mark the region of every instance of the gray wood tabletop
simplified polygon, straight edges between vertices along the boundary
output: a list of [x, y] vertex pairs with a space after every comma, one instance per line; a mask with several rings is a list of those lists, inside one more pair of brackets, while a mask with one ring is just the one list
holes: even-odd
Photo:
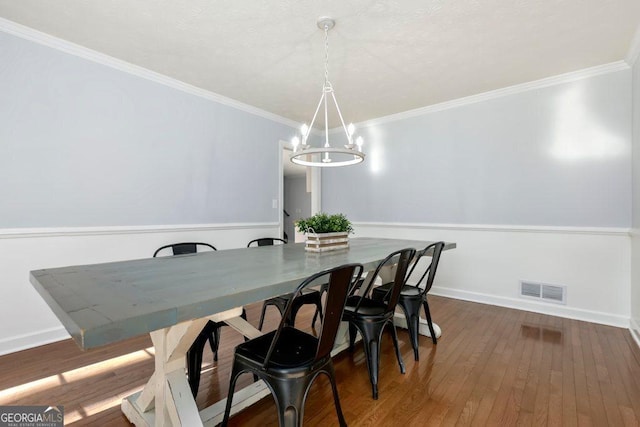
[[[391, 252], [408, 247], [422, 249], [430, 242], [422, 241], [364, 238], [350, 239], [350, 248], [333, 252], [321, 253], [305, 252], [303, 243], [216, 251], [194, 254], [37, 270], [30, 272], [31, 283], [51, 308], [80, 347], [84, 349], [92, 348], [171, 326], [184, 321], [203, 317], [290, 292], [305, 278], [319, 271], [348, 263], [362, 263], [367, 271], [372, 269]], [[445, 249], [455, 248], [455, 243], [447, 243]]]

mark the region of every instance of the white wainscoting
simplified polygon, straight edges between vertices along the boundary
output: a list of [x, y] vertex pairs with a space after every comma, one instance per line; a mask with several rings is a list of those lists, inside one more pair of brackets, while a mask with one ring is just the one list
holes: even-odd
[[[630, 328], [630, 243], [629, 230], [613, 228], [580, 228], [427, 224], [355, 223], [355, 237], [382, 237], [452, 241], [457, 243], [457, 248], [443, 254], [432, 293], [438, 295], [627, 328]], [[519, 280], [524, 280], [567, 286], [567, 305], [561, 305], [519, 298]]]
[[113, 227], [30, 229], [0, 230], [0, 257], [2, 268], [0, 291], [0, 354], [5, 354], [68, 338], [69, 336], [56, 317], [29, 282], [29, 271], [37, 269], [107, 262], [151, 257], [155, 249], [163, 245], [183, 241], [200, 241], [212, 244], [220, 250], [247, 246], [247, 242], [255, 238], [270, 236], [278, 237], [279, 228], [277, 223], [258, 223], [254, 224], [216, 224], [169, 226]]

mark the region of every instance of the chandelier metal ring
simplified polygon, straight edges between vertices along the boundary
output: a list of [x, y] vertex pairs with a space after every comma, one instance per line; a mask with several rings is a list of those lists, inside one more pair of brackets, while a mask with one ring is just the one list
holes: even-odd
[[[290, 156], [290, 160], [294, 163], [304, 166], [321, 167], [338, 167], [358, 164], [364, 160], [365, 154], [351, 148], [342, 148], [324, 147], [322, 148], [309, 148], [302, 151], [295, 152]], [[352, 159], [339, 160], [328, 158], [328, 160], [323, 156], [326, 154], [336, 154], [350, 156]], [[320, 160], [308, 160], [309, 158], [313, 159], [314, 155], [320, 157]]]

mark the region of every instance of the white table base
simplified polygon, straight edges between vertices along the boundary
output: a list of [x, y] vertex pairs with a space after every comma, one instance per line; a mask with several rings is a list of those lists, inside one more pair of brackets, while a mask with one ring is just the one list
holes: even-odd
[[[241, 307], [204, 318], [182, 323], [171, 327], [152, 332], [151, 336], [155, 351], [155, 371], [141, 392], [136, 393], [124, 399], [121, 408], [126, 417], [136, 426], [214, 426], [222, 421], [226, 402], [226, 398], [200, 411], [198, 411], [185, 374], [186, 353], [208, 320], [219, 322], [223, 321], [246, 337], [254, 338], [263, 334], [239, 316], [243, 312]], [[231, 413], [236, 413], [271, 393], [262, 380], [237, 391], [234, 395], [234, 402]]]
[[[394, 324], [399, 327], [407, 329], [407, 323], [404, 314], [396, 312], [394, 318]], [[424, 336], [431, 337], [431, 333], [430, 333], [426, 319], [420, 317], [419, 330], [419, 334]], [[440, 338], [441, 334], [441, 328], [434, 322], [432, 322], [433, 328], [436, 335], [436, 338]]]

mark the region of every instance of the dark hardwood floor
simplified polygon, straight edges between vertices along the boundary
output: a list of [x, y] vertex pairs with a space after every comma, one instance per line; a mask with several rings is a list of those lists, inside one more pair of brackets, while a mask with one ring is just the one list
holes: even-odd
[[[431, 297], [432, 314], [444, 332], [436, 347], [427, 336], [421, 338], [420, 361], [415, 363], [406, 331], [399, 331], [400, 344], [406, 367], [406, 375], [400, 375], [389, 334], [385, 334], [382, 345], [379, 400], [373, 401], [362, 346], [352, 354], [346, 352], [336, 357], [335, 362], [340, 397], [347, 422], [352, 426], [500, 425], [547, 425], [640, 426], [640, 352], [628, 330], [515, 310], [439, 297]], [[84, 353], [70, 340], [0, 357], [0, 405], [24, 404], [65, 405], [65, 422], [76, 425], [129, 426], [119, 407], [121, 398], [142, 388], [153, 371], [153, 350], [148, 337], [142, 337]], [[201, 408], [227, 394], [229, 369], [233, 350], [242, 338], [229, 328], [223, 328], [219, 363], [213, 364], [211, 352], [206, 348], [202, 380], [197, 402]], [[312, 386], [305, 408], [305, 426], [337, 425], [328, 381], [322, 376]], [[277, 416], [272, 399], [268, 397], [232, 418], [230, 425], [256, 426], [277, 425]], [[297, 325], [309, 326], [313, 311], [302, 309]], [[260, 305], [248, 306], [249, 321], [257, 325]], [[268, 315], [265, 329], [274, 328], [279, 319], [274, 308]], [[252, 381], [251, 375], [246, 375], [241, 386]]]

